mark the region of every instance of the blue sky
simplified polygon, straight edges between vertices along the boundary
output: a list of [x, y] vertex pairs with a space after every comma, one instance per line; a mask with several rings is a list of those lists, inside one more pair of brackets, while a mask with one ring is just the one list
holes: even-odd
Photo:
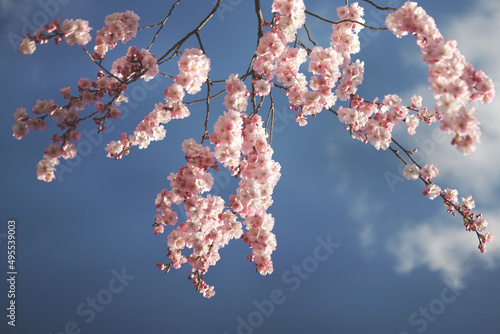
[[[441, 202], [428, 200], [421, 195], [422, 184], [408, 181], [388, 184], [386, 176], [399, 174], [400, 165], [393, 155], [351, 139], [334, 115], [324, 112], [305, 127], [298, 127], [283, 98], [277, 100], [275, 131], [273, 135], [274, 159], [282, 164], [282, 175], [274, 193], [274, 203], [270, 210], [274, 217], [278, 246], [273, 256], [275, 271], [271, 276], [260, 276], [246, 259], [248, 248], [240, 241], [233, 241], [221, 251], [221, 261], [206, 274], [207, 283], [215, 285], [216, 295], [208, 300], [196, 294], [188, 277], [188, 266], [164, 275], [154, 265], [166, 259], [166, 235], [154, 236], [151, 226], [156, 212], [154, 201], [156, 194], [169, 185], [166, 177], [185, 163], [180, 147], [184, 139], [203, 134], [204, 106], [192, 106], [190, 118], [168, 124], [166, 140], [152, 143], [147, 150], [136, 150], [119, 162], [106, 158], [105, 145], [124, 131], [132, 132], [139, 121], [162, 99], [164, 88], [171, 84], [169, 79], [157, 79], [131, 87], [123, 119], [115, 120], [107, 133], [98, 135], [88, 126], [80, 145], [80, 154], [71, 162], [63, 162], [66, 171], [48, 185], [36, 179], [35, 168], [55, 129], [31, 133], [19, 142], [12, 137], [13, 114], [17, 107], [31, 108], [38, 99], [60, 99], [59, 88], [75, 86], [81, 76], [93, 77], [98, 69], [78, 47], [43, 45], [30, 57], [15, 52], [11, 42], [32, 24], [57, 17], [89, 20], [94, 32], [102, 27], [105, 15], [131, 9], [141, 17], [140, 26], [160, 22], [170, 7], [171, 1], [138, 1], [54, 0], [0, 0], [0, 65], [3, 75], [0, 92], [2, 99], [1, 139], [0, 248], [4, 265], [7, 252], [7, 221], [15, 218], [17, 239], [16, 328], [9, 327], [4, 313], [0, 325], [1, 333], [306, 333], [468, 333], [479, 330], [485, 333], [496, 333], [500, 324], [500, 291], [498, 287], [500, 248], [496, 239], [482, 256], [477, 249], [475, 236], [464, 231], [460, 219], [447, 214]], [[456, 188], [462, 196], [471, 194], [489, 222], [489, 230], [499, 235], [500, 212], [498, 208], [500, 151], [498, 147], [499, 101], [479, 108], [483, 137], [475, 155], [463, 158], [447, 141], [431, 140], [434, 128], [419, 127], [415, 137], [409, 139], [404, 128], [394, 134], [421, 152], [423, 161], [436, 164], [442, 172], [436, 180], [441, 186]], [[425, 106], [434, 104], [427, 88], [426, 71], [413, 38], [398, 39], [389, 32], [368, 32], [362, 35], [362, 51], [354, 57], [365, 61], [365, 81], [358, 92], [369, 99], [395, 93], [407, 100], [415, 93], [423, 95]], [[419, 3], [434, 17], [445, 38], [456, 39], [460, 50], [477, 69], [483, 69], [497, 84], [500, 77], [498, 34], [500, 30], [500, 5], [491, 1], [425, 1]], [[211, 79], [225, 79], [232, 73], [243, 73], [256, 45], [255, 18], [251, 2], [234, 0], [203, 29], [201, 36], [212, 64]], [[210, 9], [212, 1], [197, 1], [195, 5], [181, 3], [152, 50], [159, 54], [193, 28]], [[308, 17], [306, 23], [318, 42], [327, 46], [331, 26]], [[335, 7], [345, 1], [305, 3], [309, 10], [335, 20]], [[234, 191], [235, 183], [222, 173], [217, 178], [213, 191], [226, 198]], [[150, 30], [128, 44], [146, 48], [153, 36]], [[366, 23], [378, 23], [381, 16], [366, 4], [360, 4], [366, 8]], [[3, 313], [8, 302], [6, 280], [2, 280], [0, 297]], [[211, 124], [223, 110], [221, 99], [214, 101]], [[113, 49], [109, 57], [120, 57], [128, 45]], [[262, 1], [265, 18], [270, 19], [270, 1]], [[160, 70], [176, 75], [176, 66], [167, 64]], [[402, 6], [402, 1], [380, 1], [380, 5]], [[186, 47], [196, 46], [195, 39], [186, 43]]]

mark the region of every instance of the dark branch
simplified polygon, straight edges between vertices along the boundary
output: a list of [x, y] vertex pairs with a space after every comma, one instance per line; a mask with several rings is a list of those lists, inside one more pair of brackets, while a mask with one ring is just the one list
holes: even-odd
[[306, 13], [323, 21], [328, 23], [335, 24], [340, 24], [346, 22], [350, 22], [358, 24], [366, 28], [374, 30], [388, 30], [388, 28], [384, 27], [373, 27], [365, 24], [358, 21], [350, 20], [351, 19], [346, 19], [338, 21], [332, 21], [324, 18], [318, 15], [313, 13], [306, 10], [305, 13]]
[[217, 2], [209, 14], [203, 19], [199, 25], [180, 40], [174, 45], [164, 54], [158, 59], [158, 64], [160, 64], [166, 61], [167, 60], [164, 60], [171, 52], [176, 51], [180, 48], [182, 44], [194, 34], [199, 32], [204, 25], [211, 19], [219, 7], [219, 6], [222, 1], [223, 0], [217, 0]]
[[381, 7], [377, 5], [372, 1], [368, 0], [361, 0], [363, 1], [370, 4], [376, 8], [380, 10], [384, 10], [382, 11], [389, 10], [396, 11], [396, 8], [388, 7]]
[[160, 32], [163, 29], [164, 25], [176, 6], [180, 3], [180, 0], [177, 0], [177, 2], [173, 4], [169, 12], [162, 22], [161, 22], [157, 24], [138, 29], [138, 30], [149, 28], [160, 25], [160, 27], [155, 34], [152, 41], [147, 48], [148, 52], [150, 48], [151, 48]]

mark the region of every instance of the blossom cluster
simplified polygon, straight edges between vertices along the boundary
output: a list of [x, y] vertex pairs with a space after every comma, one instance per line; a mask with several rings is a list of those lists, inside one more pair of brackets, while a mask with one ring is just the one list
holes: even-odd
[[[216, 148], [216, 153], [190, 139], [184, 141], [182, 146], [186, 156], [187, 164], [169, 176], [171, 190], [164, 189], [157, 197], [155, 203], [159, 212], [154, 219], [155, 234], [164, 232], [164, 225], [177, 225], [178, 217], [172, 206], [184, 203], [187, 219], [167, 236], [169, 264], [157, 264], [160, 269], [180, 268], [182, 264], [187, 262], [192, 268], [192, 273], [189, 277], [198, 291], [208, 298], [214, 295], [213, 286], [206, 285], [202, 276], [219, 260], [219, 249], [225, 246], [231, 239], [242, 238], [252, 249], [252, 254], [247, 257], [255, 264], [258, 272], [264, 275], [273, 272], [271, 256], [276, 247], [276, 236], [271, 232], [274, 225], [274, 218], [266, 212], [272, 201], [272, 192], [280, 176], [280, 165], [272, 159], [273, 150], [266, 140], [266, 136], [261, 117], [257, 114], [250, 118], [236, 110], [230, 110], [218, 119], [214, 127], [214, 132], [210, 137]], [[234, 149], [234, 161], [225, 164], [232, 169], [233, 175], [241, 178], [235, 195], [230, 195], [231, 210], [224, 208], [224, 201], [221, 197], [208, 195], [204, 198], [201, 194], [211, 189], [214, 181], [212, 175], [207, 172], [210, 168], [219, 169], [213, 157], [225, 157], [223, 150]], [[193, 250], [187, 258], [181, 253], [186, 247]], [[237, 218], [239, 214], [248, 232], [243, 233], [242, 224]], [[232, 147], [229, 143], [233, 138], [241, 142]]]
[[286, 42], [290, 42], [294, 41], [298, 29], [299, 29], [304, 25], [305, 21], [305, 6], [302, 0], [274, 0], [272, 6], [272, 11], [281, 14], [276, 17], [276, 24], [279, 28], [286, 36]]
[[302, 75], [296, 78], [300, 64], [306, 61], [306, 52], [302, 49], [288, 47], [287, 44], [294, 41], [298, 29], [301, 28], [305, 21], [305, 7], [302, 0], [289, 1], [275, 0], [272, 6], [272, 10], [276, 12], [274, 25], [272, 29], [268, 31], [260, 38], [256, 52], [257, 57], [252, 65], [257, 74], [266, 79], [267, 85], [263, 80], [258, 81], [258, 95], [264, 96], [268, 94], [271, 83], [274, 77], [277, 76], [277, 80], [288, 86], [292, 85], [297, 81], [304, 81], [305, 77]]
[[[301, 126], [307, 124], [306, 116], [315, 115], [324, 109], [328, 109], [336, 103], [337, 97], [346, 102], [357, 90], [357, 86], [363, 81], [364, 63], [359, 61], [351, 63], [350, 54], [359, 52], [359, 40], [357, 33], [364, 27], [358, 23], [363, 23], [363, 9], [355, 3], [350, 6], [339, 7], [338, 12], [341, 21], [332, 25], [333, 32], [331, 36], [331, 46], [327, 48], [316, 46], [310, 51], [309, 71], [313, 74], [308, 83], [305, 75], [299, 72], [300, 65], [307, 60], [306, 50], [290, 47], [286, 44], [291, 41], [283, 32], [280, 24], [277, 24], [261, 38], [256, 52], [257, 57], [254, 63], [254, 68], [258, 74], [264, 76], [267, 80], [271, 80], [275, 77], [280, 82], [289, 87], [287, 94], [291, 107], [297, 111], [296, 119]], [[338, 83], [338, 86], [334, 95], [333, 90]]]
[[211, 143], [214, 144], [215, 150], [215, 156], [218, 162], [223, 164], [223, 166], [231, 170], [233, 176], [237, 174], [240, 162], [242, 143], [243, 145], [242, 128], [243, 120], [240, 112], [235, 110], [229, 110], [229, 111], [220, 116], [214, 125], [214, 131], [210, 136]]
[[459, 151], [466, 155], [472, 154], [475, 150], [476, 144], [480, 142], [480, 130], [475, 108], [467, 105], [473, 101], [479, 101], [483, 103], [490, 103], [495, 95], [494, 82], [481, 71], [475, 71], [472, 65], [468, 63], [457, 48], [457, 42], [453, 40], [446, 41], [438, 29], [433, 18], [414, 2], [408, 1], [401, 8], [387, 16], [386, 25], [398, 38], [411, 33], [417, 37], [417, 43], [422, 53], [422, 58], [429, 67], [429, 80], [437, 102], [435, 108], [442, 116], [440, 129], [446, 133], [453, 135], [452, 144], [456, 144]]
[[364, 13], [364, 9], [356, 2], [351, 4], [351, 6], [342, 6], [337, 8], [337, 14], [340, 20], [332, 25], [331, 41], [330, 45], [345, 58], [346, 64], [350, 62], [350, 55], [358, 53], [360, 50], [360, 43], [358, 34], [361, 30], [365, 21], [363, 18]]
[[[381, 104], [374, 101], [366, 101], [362, 98], [356, 95], [352, 96], [350, 107], [338, 107], [337, 112], [340, 122], [347, 124], [347, 129], [351, 131], [352, 137], [360, 140], [366, 143], [368, 142], [378, 150], [383, 150], [387, 149], [392, 141], [392, 132], [394, 127], [409, 118], [409, 112], [407, 107], [403, 106], [401, 98], [393, 94], [391, 95], [386, 95]], [[418, 124], [418, 118], [409, 124], [413, 130]]]
[[[108, 76], [104, 72], [99, 72], [96, 79], [92, 81], [88, 78], [81, 78], [78, 83], [78, 95], [71, 95], [71, 87], [62, 88], [60, 92], [63, 97], [67, 101], [65, 105], [59, 106], [52, 100], [37, 100], [36, 104], [32, 109], [33, 117], [29, 117], [25, 108], [18, 108], [14, 114], [15, 123], [12, 129], [14, 138], [20, 139], [27, 135], [30, 129], [35, 130], [45, 130], [47, 126], [46, 118], [50, 117], [64, 133], [60, 135], [54, 134], [52, 138], [53, 143], [45, 150], [43, 158], [37, 165], [37, 178], [50, 183], [55, 177], [55, 166], [59, 164], [59, 158], [70, 159], [76, 156], [77, 150], [73, 142], [78, 142], [81, 138], [81, 134], [77, 128], [81, 120], [79, 113], [88, 105], [95, 105], [96, 110], [92, 115], [99, 114], [103, 116], [93, 117], [94, 121], [98, 126], [98, 132], [105, 129], [105, 119], [110, 118], [118, 118], [121, 114], [120, 110], [111, 102], [120, 96], [125, 88], [123, 84], [115, 78]], [[112, 97], [112, 100], [106, 103], [100, 102], [107, 96]]]
[[432, 200], [440, 196], [443, 198], [445, 206], [448, 212], [455, 216], [457, 211], [463, 217], [464, 225], [467, 231], [472, 231], [477, 233], [479, 241], [479, 249], [483, 254], [486, 250], [485, 242], [491, 242], [494, 237], [492, 233], [488, 232], [484, 234], [478, 233], [483, 231], [487, 228], [488, 223], [481, 214], [476, 214], [471, 211], [475, 208], [475, 203], [470, 194], [466, 198], [462, 197], [462, 205], [458, 199], [458, 190], [447, 188], [444, 190], [430, 180], [439, 175], [439, 169], [433, 164], [428, 164], [421, 168], [414, 163], [404, 165], [403, 172], [404, 177], [409, 180], [414, 180], [421, 178], [427, 187], [422, 191], [424, 196]]
[[[110, 76], [102, 71], [98, 72], [97, 79], [92, 81], [88, 78], [81, 78], [78, 83], [78, 96], [72, 96], [70, 87], [63, 88], [59, 91], [68, 103], [62, 106], [55, 104], [53, 100], [38, 101], [32, 110], [36, 117], [29, 117], [25, 109], [19, 108], [14, 115], [15, 123], [12, 129], [14, 138], [20, 139], [28, 134], [30, 128], [34, 130], [45, 130], [47, 126], [46, 119], [49, 115], [57, 123], [59, 128], [66, 131], [61, 135], [54, 134], [52, 143], [45, 151], [43, 159], [37, 165], [37, 178], [49, 182], [55, 178], [55, 166], [59, 164], [59, 158], [69, 159], [76, 157], [77, 149], [70, 141], [78, 142], [81, 138], [81, 134], [77, 129], [81, 119], [79, 114], [87, 105], [91, 106], [95, 104], [96, 111], [91, 114], [99, 132], [106, 129], [105, 120], [109, 118], [117, 118], [121, 116], [121, 111], [116, 107], [127, 98], [122, 95], [130, 83], [141, 78], [148, 80], [154, 77], [158, 72], [157, 63], [155, 57], [145, 50], [138, 50], [134, 47], [130, 47], [126, 56], [116, 60], [113, 64]], [[101, 101], [107, 96], [111, 97], [111, 101], [105, 103]], [[113, 152], [120, 148], [115, 146]], [[98, 114], [102, 116], [93, 116]]]
[[[164, 93], [166, 103], [156, 103], [153, 111], [146, 115], [136, 128], [133, 135], [128, 135], [125, 132], [121, 134], [119, 141], [111, 140], [104, 149], [108, 152], [107, 156], [115, 159], [119, 159], [128, 154], [131, 147], [136, 145], [140, 149], [146, 149], [152, 141], [156, 141], [163, 140], [166, 135], [166, 131], [163, 125], [169, 122], [173, 119], [182, 119], [190, 115], [189, 110], [182, 101], [186, 91], [191, 95], [201, 90], [202, 83], [207, 80], [210, 67], [210, 62], [209, 58], [205, 56], [201, 50], [195, 49], [186, 49], [178, 61], [179, 73], [174, 79], [174, 83], [165, 89]], [[152, 57], [145, 63], [150, 64], [149, 70], [144, 73], [146, 79], [149, 78], [149, 73], [153, 64], [154, 57]], [[157, 73], [158, 69], [155, 67], [152, 73]], [[154, 66], [158, 66], [154, 60]]]
[[138, 29], [138, 21], [140, 17], [132, 11], [127, 10], [126, 12], [120, 13], [116, 13], [106, 16], [105, 21], [105, 25], [102, 29], [97, 31], [97, 35], [95, 39], [95, 44], [94, 50], [97, 57], [102, 59], [107, 52], [113, 49], [120, 40], [124, 44], [136, 36]]
[[[186, 158], [187, 164], [178, 170], [176, 174], [171, 173], [169, 177], [171, 190], [164, 189], [157, 197], [155, 202], [157, 209], [160, 213], [155, 216], [155, 234], [164, 232], [164, 225], [175, 225], [178, 219], [177, 214], [172, 208], [172, 204], [178, 205], [184, 203], [187, 220], [179, 225], [177, 229], [171, 231], [167, 237], [168, 249], [168, 256], [171, 262], [168, 266], [173, 266], [176, 270], [186, 261], [192, 268], [193, 273], [190, 277], [198, 292], [209, 298], [214, 295], [213, 286], [208, 286], [203, 280], [203, 274], [207, 272], [209, 267], [216, 264], [220, 257], [219, 249], [225, 246], [231, 239], [240, 238], [242, 232], [241, 223], [237, 221], [235, 215], [228, 210], [224, 208], [224, 201], [221, 197], [208, 195], [204, 198], [201, 194], [211, 189], [214, 181], [212, 175], [206, 171], [215, 165], [214, 154], [209, 148], [196, 143], [192, 138], [182, 142], [183, 151], [187, 154]], [[181, 252], [186, 247], [192, 249], [192, 253], [186, 258]], [[159, 269], [164, 269], [166, 265], [158, 264]]]
[[276, 249], [276, 237], [271, 231], [274, 225], [274, 218], [266, 211], [272, 203], [272, 192], [280, 177], [280, 164], [272, 159], [273, 150], [267, 141], [267, 135], [263, 126], [262, 118], [258, 115], [245, 119], [242, 135], [244, 139], [241, 152], [244, 156], [241, 161], [239, 174], [241, 178], [235, 195], [230, 196], [232, 210], [242, 217], [248, 231], [243, 237], [252, 249], [252, 254], [248, 258], [256, 264], [257, 271], [263, 275], [273, 273], [273, 266], [270, 254]]
[[[32, 110], [36, 117], [29, 117], [25, 108], [18, 108], [14, 115], [15, 123], [12, 129], [14, 138], [20, 139], [28, 134], [29, 130], [45, 130], [47, 126], [46, 118], [50, 116], [57, 124], [60, 129], [65, 131], [62, 135], [54, 134], [52, 138], [54, 142], [45, 150], [43, 158], [37, 165], [37, 178], [49, 182], [55, 178], [55, 166], [59, 164], [59, 158], [70, 159], [76, 156], [77, 150], [73, 142], [81, 140], [81, 134], [77, 129], [81, 120], [92, 117], [97, 126], [99, 132], [106, 129], [105, 122], [106, 118], [115, 118], [120, 117], [121, 113], [117, 107], [123, 101], [128, 101], [123, 92], [128, 88], [128, 84], [142, 78], [147, 81], [151, 79], [158, 74], [158, 68], [155, 56], [144, 50], [138, 50], [134, 47], [130, 47], [126, 56], [118, 59], [114, 62], [110, 72], [99, 71], [96, 80], [92, 81], [88, 78], [81, 78], [78, 83], [78, 95], [72, 96], [70, 87], [62, 88], [60, 92], [67, 103], [59, 106], [52, 100], [38, 101]], [[40, 27], [33, 37], [29, 35], [22, 40], [19, 50], [25, 54], [33, 53], [36, 43], [44, 44], [52, 37], [57, 44], [64, 38], [69, 45], [86, 45], [90, 40], [90, 28], [87, 21], [81, 20], [64, 20], [60, 25], [60, 20], [56, 19], [53, 23]], [[125, 42], [137, 31], [137, 16], [132, 12], [128, 11], [124, 13], [118, 13], [108, 16], [106, 23], [109, 27], [120, 26], [112, 21], [121, 20], [124, 33], [120, 35], [116, 30], [111, 29], [112, 39], [119, 38]], [[80, 118], [79, 114], [87, 105], [94, 105], [97, 110], [89, 116]], [[111, 97], [111, 101], [105, 103], [100, 101], [107, 96]], [[103, 116], [94, 116], [98, 114]]]
[[207, 80], [210, 69], [210, 59], [204, 54], [202, 50], [194, 48], [189, 49], [185, 49], [178, 62], [179, 72], [174, 81], [184, 88], [188, 94], [195, 94], [199, 92], [203, 83]]
[[115, 60], [112, 65], [111, 73], [121, 80], [123, 82], [127, 82], [130, 80], [135, 81], [142, 77], [146, 81], [153, 79], [159, 72], [157, 61], [155, 55], [153, 55], [148, 51], [144, 49], [139, 50], [134, 46], [130, 46], [126, 55]]
[[488, 223], [481, 213], [480, 214], [476, 214], [471, 210], [475, 208], [475, 202], [470, 194], [466, 198], [462, 197], [462, 204], [459, 204], [458, 197], [458, 191], [454, 189], [449, 189], [447, 188], [441, 193], [445, 200], [445, 205], [451, 214], [456, 215], [455, 211], [459, 212], [462, 217], [466, 231], [474, 232], [477, 234], [479, 242], [478, 247], [482, 254], [486, 252], [486, 243], [493, 241], [494, 236], [491, 232], [481, 233], [488, 227]]
[[224, 105], [228, 111], [232, 110], [242, 112], [247, 109], [248, 102], [248, 98], [250, 95], [250, 93], [246, 87], [244, 82], [239, 78], [237, 74], [231, 74], [229, 78], [225, 81], [227, 86], [225, 88], [227, 93], [224, 98]]
[[[252, 63], [253, 70], [240, 77], [234, 73], [225, 81], [224, 112], [216, 121], [211, 134], [207, 133], [208, 113], [203, 140], [209, 139], [215, 150], [189, 139], [182, 143], [186, 164], [168, 177], [170, 188], [162, 190], [155, 199], [157, 212], [153, 226], [155, 235], [164, 233], [167, 226], [178, 226], [167, 235], [169, 264], [156, 264], [162, 270], [179, 269], [185, 262], [193, 269], [189, 277], [197, 291], [209, 298], [216, 293], [204, 280], [204, 275], [220, 258], [219, 251], [233, 239], [242, 239], [252, 250], [248, 257], [262, 276], [274, 271], [271, 255], [278, 245], [273, 231], [274, 219], [267, 211], [273, 202], [272, 193], [280, 177], [281, 165], [272, 159], [273, 154], [259, 109], [274, 85], [285, 89], [289, 104], [299, 125], [306, 125], [308, 117], [330, 108], [339, 100], [347, 103], [333, 111], [353, 137], [382, 150], [390, 148], [394, 126], [406, 124], [408, 135], [414, 135], [420, 122], [429, 124], [439, 121], [444, 132], [453, 135], [452, 143], [464, 154], [471, 154], [479, 141], [480, 131], [474, 108], [467, 105], [474, 101], [491, 102], [495, 92], [492, 80], [481, 71], [476, 71], [459, 52], [455, 41], [445, 41], [431, 17], [415, 3], [408, 1], [403, 7], [387, 16], [386, 25], [398, 38], [410, 33], [416, 36], [423, 60], [429, 67], [429, 80], [437, 102], [432, 111], [422, 106], [422, 97], [413, 95], [409, 106], [404, 106], [401, 98], [393, 93], [369, 102], [356, 94], [364, 78], [364, 62], [350, 58], [360, 51], [359, 33], [364, 27], [364, 11], [357, 2], [336, 8], [339, 21], [333, 23], [328, 47], [316, 45], [310, 49], [297, 39], [297, 31], [305, 24], [305, 8], [303, 0], [274, 0], [272, 6], [274, 17], [271, 23], [265, 22], [270, 28], [259, 40]], [[132, 11], [107, 15], [104, 27], [98, 31], [92, 58], [102, 69], [95, 80], [83, 78], [78, 81], [78, 92], [73, 95], [70, 87], [59, 90], [67, 103], [59, 105], [52, 100], [38, 101], [32, 110], [33, 117], [29, 116], [25, 108], [18, 108], [14, 114], [13, 136], [20, 140], [31, 130], [45, 130], [50, 117], [64, 133], [54, 135], [37, 167], [38, 178], [47, 182], [53, 181], [60, 158], [71, 159], [78, 153], [74, 144], [82, 138], [78, 127], [83, 120], [93, 118], [99, 132], [106, 129], [106, 119], [120, 117], [119, 103], [129, 101], [124, 93], [132, 82], [143, 79], [147, 82], [159, 74], [158, 61], [148, 50], [129, 47], [126, 55], [113, 61], [110, 71], [104, 69], [102, 60], [119, 42], [126, 43], [137, 35], [139, 17]], [[164, 91], [165, 101], [157, 103], [130, 135], [125, 132], [106, 146], [107, 156], [118, 160], [129, 153], [132, 145], [144, 150], [151, 142], [164, 139], [166, 135], [165, 125], [173, 119], [183, 119], [191, 114], [184, 101], [185, 93], [195, 94], [201, 91], [203, 83], [212, 84], [209, 78], [210, 61], [201, 49], [189, 48], [183, 51], [177, 63], [179, 73]], [[441, 196], [449, 213], [462, 215], [466, 230], [477, 232], [480, 252], [485, 252], [485, 243], [494, 240], [491, 233], [480, 234], [489, 226], [481, 214], [472, 213], [475, 203], [471, 196], [458, 201], [458, 190], [448, 188], [444, 190], [432, 181], [440, 172], [432, 163], [422, 167], [406, 163], [402, 173], [409, 180], [421, 179], [424, 183], [423, 195], [432, 200]], [[45, 44], [52, 38], [57, 45], [64, 39], [68, 45], [86, 45], [91, 39], [87, 20], [57, 20], [22, 39], [19, 49], [23, 54], [33, 54], [37, 44]], [[210, 172], [218, 172], [220, 163], [240, 181], [227, 206], [221, 196], [203, 195], [212, 189], [214, 178]], [[245, 114], [250, 96], [261, 96], [261, 103], [249, 116]], [[187, 218], [181, 223], [175, 206], [183, 206]], [[80, 116], [86, 105], [96, 107], [93, 113]], [[252, 75], [252, 94], [243, 80]], [[300, 72], [300, 67], [308, 61], [308, 76]], [[207, 96], [207, 106], [212, 96]]]
[[90, 31], [93, 28], [90, 28], [87, 21], [79, 19], [75, 20], [69, 19], [65, 19], [61, 24], [59, 19], [55, 19], [52, 23], [40, 26], [33, 35], [28, 33], [26, 37], [22, 38], [20, 45], [18, 49], [22, 54], [29, 55], [33, 54], [36, 49], [36, 44], [46, 44], [48, 40], [54, 38], [55, 43], [59, 44], [64, 36], [65, 43], [71, 46], [76, 44], [84, 46], [91, 40]]
[[439, 169], [433, 164], [428, 164], [420, 169], [417, 165], [413, 163], [412, 165], [406, 164], [403, 169], [403, 174], [406, 179], [411, 180], [415, 180], [421, 177], [426, 183], [426, 189], [423, 190], [423, 194], [432, 200], [441, 195], [441, 188], [435, 184], [431, 180], [439, 175]]

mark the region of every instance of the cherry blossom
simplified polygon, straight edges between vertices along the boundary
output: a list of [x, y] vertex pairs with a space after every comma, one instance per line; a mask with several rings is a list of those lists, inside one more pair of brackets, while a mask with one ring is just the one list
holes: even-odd
[[90, 32], [91, 28], [88, 25], [88, 21], [83, 20], [79, 19], [75, 20], [69, 20], [65, 19], [60, 27], [60, 31], [61, 31], [67, 44], [71, 46], [77, 44], [83, 46], [87, 44], [91, 39]]
[[[458, 50], [456, 41], [444, 39], [432, 18], [414, 2], [408, 1], [400, 8], [387, 14], [385, 25], [398, 39], [409, 34], [414, 36], [422, 58], [428, 67], [428, 78], [434, 98], [432, 108], [425, 107], [422, 96], [414, 95], [408, 101], [390, 92], [383, 96], [367, 99], [360, 90], [365, 74], [365, 62], [353, 57], [362, 49], [358, 33], [364, 28], [376, 29], [365, 24], [364, 10], [357, 2], [337, 7], [338, 22], [329, 21], [325, 46], [314, 42], [305, 27], [307, 13], [303, 0], [274, 0], [269, 9], [273, 20], [267, 21], [260, 18], [257, 46], [246, 71], [233, 73], [220, 80], [210, 79], [211, 61], [205, 53], [199, 27], [158, 58], [147, 49], [129, 46], [125, 55], [109, 61], [104, 57], [120, 42], [129, 43], [139, 32], [138, 15], [131, 11], [106, 15], [104, 27], [96, 32], [94, 55], [90, 54], [85, 47], [91, 40], [89, 23], [81, 19], [61, 21], [57, 19], [23, 38], [18, 49], [23, 55], [33, 54], [37, 44], [45, 44], [52, 38], [57, 45], [64, 39], [67, 44], [84, 46], [84, 53], [100, 68], [95, 79], [81, 77], [73, 88], [65, 86], [58, 91], [64, 102], [53, 100], [38, 100], [28, 114], [26, 108], [19, 108], [14, 112], [13, 137], [18, 140], [28, 135], [30, 130], [45, 130], [52, 120], [58, 129], [36, 167], [37, 179], [52, 182], [60, 159], [74, 159], [77, 154], [76, 144], [82, 137], [81, 124], [91, 118], [98, 132], [106, 131], [109, 120], [122, 117], [121, 105], [128, 102], [127, 89], [139, 80], [149, 81], [161, 74], [169, 80], [163, 87], [164, 101], [157, 102], [130, 133], [123, 132], [103, 148], [111, 159], [122, 159], [134, 146], [145, 150], [152, 142], [165, 140], [170, 121], [190, 117], [189, 105], [200, 102], [207, 104], [205, 127], [199, 142], [192, 138], [183, 140], [182, 149], [185, 154], [185, 164], [167, 177], [169, 185], [158, 193], [154, 202], [156, 209], [152, 233], [166, 237], [168, 263], [158, 263], [157, 267], [165, 272], [187, 265], [192, 269], [188, 278], [200, 294], [207, 298], [214, 296], [214, 288], [205, 282], [205, 273], [221, 259], [219, 251], [234, 239], [241, 239], [252, 251], [247, 257], [261, 275], [271, 274], [274, 269], [272, 255], [278, 245], [273, 229], [276, 219], [267, 211], [273, 203], [273, 192], [281, 176], [281, 165], [273, 159], [274, 150], [271, 146], [274, 111], [273, 93], [283, 91], [288, 100], [288, 106], [300, 126], [304, 126], [324, 110], [335, 116], [352, 138], [371, 145], [377, 150], [391, 151], [404, 165], [402, 172], [406, 180], [419, 180], [425, 184], [421, 194], [431, 200], [441, 197], [447, 211], [462, 218], [465, 230], [476, 233], [481, 253], [486, 252], [486, 243], [493, 241], [493, 235], [486, 231], [488, 223], [481, 213], [474, 213], [475, 203], [471, 195], [459, 198], [458, 190], [439, 186], [435, 181], [439, 174], [437, 166], [431, 163], [419, 165], [413, 155], [417, 149], [405, 149], [393, 136], [396, 126], [404, 127], [409, 136], [415, 135], [419, 126], [439, 122], [440, 129], [451, 136], [451, 144], [466, 156], [472, 154], [480, 140], [480, 123], [473, 102], [490, 103], [495, 95], [494, 82], [483, 72], [475, 69]], [[225, 167], [239, 183], [233, 193], [226, 198], [212, 193], [214, 176]], [[159, 68], [169, 61], [176, 62], [178, 74], [169, 74]], [[181, 48], [193, 34], [199, 47]], [[310, 43], [304, 42], [298, 32], [303, 26]], [[185, 94], [194, 95], [202, 92], [203, 97], [190, 101]], [[220, 95], [223, 102], [214, 107], [212, 101]], [[158, 27], [158, 35], [165, 22], [145, 28]], [[270, 104], [266, 122], [264, 103]], [[214, 120], [213, 131], [207, 129]], [[221, 88], [214, 94], [212, 87]]]
[[420, 175], [420, 171], [417, 165], [415, 164], [411, 164], [413, 165], [406, 164], [403, 169], [403, 171], [404, 177], [408, 179], [409, 180], [417, 180]]
[[102, 29], [97, 31], [94, 50], [98, 56], [102, 58], [107, 52], [113, 49], [120, 40], [124, 44], [131, 40], [131, 39], [137, 35], [139, 16], [130, 10], [122, 13], [116, 13], [106, 16], [105, 21], [105, 25]]
[[36, 42], [32, 40], [31, 41], [28, 37], [24, 37], [22, 40], [20, 45], [18, 49], [22, 54], [29, 55], [33, 54], [36, 48]]
[[388, 28], [399, 38], [410, 33], [416, 36], [418, 45], [422, 52], [422, 58], [429, 67], [429, 80], [431, 84], [430, 89], [434, 91], [434, 96], [437, 101], [436, 110], [442, 115], [440, 128], [446, 133], [453, 135], [452, 145], [456, 144], [459, 151], [466, 155], [472, 154], [480, 140], [479, 122], [475, 115], [475, 108], [467, 105], [475, 100], [486, 104], [491, 101], [495, 93], [493, 81], [481, 71], [475, 71], [472, 65], [468, 63], [457, 48], [457, 42], [453, 40], [446, 41], [438, 29], [433, 19], [415, 2], [408, 1], [401, 8], [387, 16], [386, 23]]

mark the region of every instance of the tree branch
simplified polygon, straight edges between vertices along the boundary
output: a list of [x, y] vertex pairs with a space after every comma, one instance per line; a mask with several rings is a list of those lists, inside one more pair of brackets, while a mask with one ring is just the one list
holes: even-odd
[[164, 60], [168, 55], [169, 54], [175, 50], [176, 52], [184, 42], [190, 37], [194, 34], [199, 32], [204, 25], [211, 19], [219, 7], [219, 6], [222, 1], [223, 0], [217, 0], [217, 2], [211, 11], [202, 21], [199, 25], [180, 40], [175, 44], [165, 53], [158, 59], [158, 64], [161, 64], [167, 60]]
[[386, 27], [373, 27], [355, 20], [346, 19], [338, 21], [332, 21], [324, 18], [318, 15], [313, 13], [306, 10], [305, 13], [306, 13], [323, 21], [329, 23], [334, 24], [338, 24], [346, 22], [350, 22], [358, 24], [366, 28], [374, 30], [388, 30], [388, 28]]
[[376, 8], [380, 10], [387, 11], [385, 10], [389, 10], [396, 11], [396, 8], [388, 7], [381, 7], [377, 5], [372, 1], [368, 0], [361, 0], [363, 1], [370, 4]]
[[160, 27], [155, 34], [152, 41], [147, 48], [148, 52], [150, 48], [151, 48], [160, 32], [163, 29], [164, 25], [176, 6], [180, 3], [180, 0], [177, 0], [177, 2], [173, 4], [169, 12], [162, 22], [159, 23], [154, 25], [149, 26], [142, 28], [138, 29], [140, 30], [144, 29], [149, 28], [160, 25]]

